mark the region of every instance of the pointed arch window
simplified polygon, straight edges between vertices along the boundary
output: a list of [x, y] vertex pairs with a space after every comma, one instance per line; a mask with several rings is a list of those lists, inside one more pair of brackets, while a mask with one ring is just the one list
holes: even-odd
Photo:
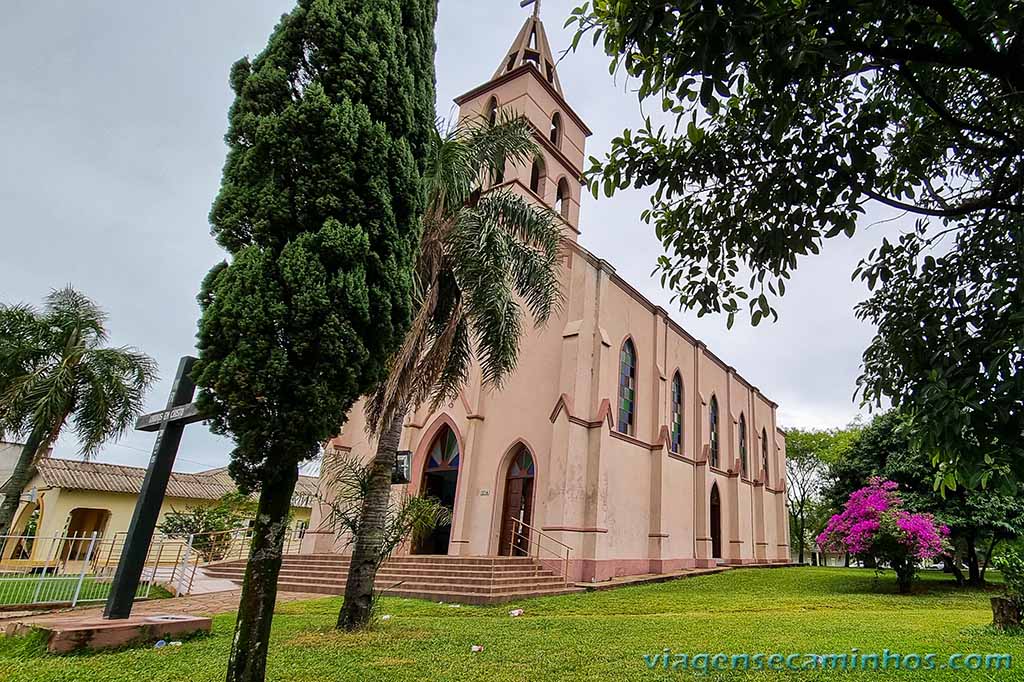
[[436, 437], [429, 452], [429, 456], [425, 470], [427, 472], [453, 471], [458, 469], [460, 456], [458, 444], [455, 434], [449, 427], [445, 426], [444, 431]]
[[709, 406], [709, 434], [710, 466], [719, 467], [719, 408], [717, 399], [713, 394]]
[[523, 446], [511, 463], [507, 478], [533, 478], [535, 474], [535, 466], [532, 455], [527, 447]]
[[623, 345], [620, 355], [619, 402], [618, 419], [618, 431], [628, 435], [635, 435], [636, 371], [637, 364], [635, 348], [631, 340], [627, 339]]
[[532, 192], [543, 198], [544, 183], [546, 171], [543, 159], [537, 158], [534, 161], [531, 173], [530, 188]]
[[487, 111], [487, 119], [490, 126], [494, 126], [497, 122], [498, 110], [498, 102], [496, 97], [491, 97], [488, 104]]
[[764, 473], [764, 481], [767, 485], [769, 478], [769, 447], [767, 433], [763, 428], [762, 433], [762, 465]]
[[570, 195], [568, 182], [563, 178], [559, 180], [557, 188], [555, 211], [564, 218], [568, 220], [569, 214]]
[[680, 453], [682, 449], [683, 421], [683, 388], [680, 374], [676, 372], [673, 377], [671, 389], [671, 431], [670, 435], [671, 439], [671, 451], [675, 453]]
[[559, 112], [555, 112], [552, 117], [549, 135], [549, 139], [556, 147], [560, 148], [562, 137], [562, 118]]
[[739, 441], [740, 461], [741, 473], [743, 477], [748, 477], [748, 459], [747, 436], [747, 428], [745, 415], [741, 413], [739, 420]]

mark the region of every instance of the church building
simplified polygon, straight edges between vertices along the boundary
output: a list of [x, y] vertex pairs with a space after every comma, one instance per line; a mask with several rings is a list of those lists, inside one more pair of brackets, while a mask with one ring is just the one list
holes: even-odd
[[[565, 561], [569, 580], [586, 582], [718, 565], [784, 564], [790, 560], [785, 491], [785, 435], [776, 424], [776, 404], [622, 278], [612, 264], [578, 244], [585, 144], [592, 131], [566, 100], [542, 21], [534, 14], [526, 22], [490, 80], [456, 99], [462, 117], [493, 117], [504, 110], [528, 117], [543, 155], [529, 167], [508, 166], [495, 187], [508, 188], [556, 210], [564, 226], [563, 305], [543, 329], [530, 330], [522, 342], [518, 368], [499, 391], [486, 386], [475, 370], [458, 400], [434, 412], [425, 406], [409, 416], [400, 445], [406, 460], [408, 493], [435, 495], [452, 508], [452, 523], [399, 549], [397, 553], [479, 557], [530, 555], [545, 561]], [[341, 434], [330, 443], [323, 470], [330, 471], [330, 453], [354, 453], [369, 460], [374, 454], [360, 403], [355, 406]], [[338, 552], [342, 546], [332, 533], [318, 529], [322, 516], [315, 503], [303, 551], [312, 554]], [[326, 472], [321, 478], [321, 495], [329, 495]]]

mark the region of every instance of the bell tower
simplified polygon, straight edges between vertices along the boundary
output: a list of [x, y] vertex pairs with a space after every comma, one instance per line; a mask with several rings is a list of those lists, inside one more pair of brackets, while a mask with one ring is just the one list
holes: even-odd
[[507, 187], [551, 208], [563, 218], [565, 237], [575, 241], [579, 234], [579, 212], [586, 139], [592, 132], [565, 100], [556, 65], [536, 3], [533, 14], [527, 19], [490, 80], [455, 99], [460, 108], [458, 117], [482, 117], [494, 121], [500, 112], [525, 116], [534, 128], [534, 137], [542, 152], [532, 165], [514, 166], [508, 163], [502, 176], [494, 179], [493, 187]]

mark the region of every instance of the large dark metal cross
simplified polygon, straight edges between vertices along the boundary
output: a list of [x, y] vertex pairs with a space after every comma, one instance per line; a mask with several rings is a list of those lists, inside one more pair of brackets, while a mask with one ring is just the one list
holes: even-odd
[[195, 391], [195, 385], [189, 375], [197, 358], [185, 356], [180, 360], [166, 410], [142, 416], [137, 420], [136, 430], [156, 432], [157, 436], [145, 478], [140, 492], [104, 613], [105, 619], [126, 619], [130, 616], [139, 583], [185, 425], [203, 420], [196, 405], [191, 402]]

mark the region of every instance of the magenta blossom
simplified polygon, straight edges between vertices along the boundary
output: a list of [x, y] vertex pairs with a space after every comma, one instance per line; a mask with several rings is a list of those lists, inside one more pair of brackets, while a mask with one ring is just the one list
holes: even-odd
[[931, 514], [913, 513], [903, 509], [903, 502], [897, 491], [898, 483], [873, 477], [866, 487], [856, 491], [851, 495], [842, 513], [832, 516], [823, 532], [817, 538], [818, 545], [827, 551], [842, 552], [863, 556], [870, 555], [890, 564], [897, 572], [901, 591], [908, 591], [917, 563], [941, 555], [945, 550], [949, 534], [948, 527], [937, 524]]

